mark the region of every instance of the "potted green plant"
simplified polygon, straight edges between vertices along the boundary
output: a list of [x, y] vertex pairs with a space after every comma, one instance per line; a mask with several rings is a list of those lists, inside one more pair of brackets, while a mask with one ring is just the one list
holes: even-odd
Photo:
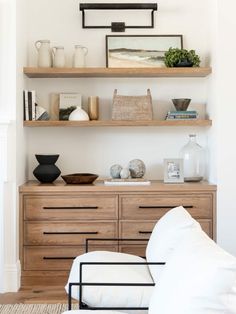
[[190, 50], [175, 48], [169, 48], [169, 50], [165, 53], [164, 58], [165, 65], [168, 67], [199, 67], [201, 61], [199, 56], [195, 53], [195, 50]]

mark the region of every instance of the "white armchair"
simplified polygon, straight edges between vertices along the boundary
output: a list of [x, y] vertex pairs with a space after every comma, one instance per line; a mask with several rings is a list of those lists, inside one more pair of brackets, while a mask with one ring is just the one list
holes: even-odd
[[[171, 210], [159, 220], [154, 229], [148, 243], [146, 252], [147, 262], [142, 258], [129, 254], [106, 252], [92, 252], [81, 255], [74, 260], [66, 289], [76, 299], [80, 300], [80, 310], [66, 312], [63, 314], [84, 314], [91, 313], [88, 309], [106, 308], [106, 311], [96, 311], [97, 314], [115, 314], [117, 310], [134, 308], [139, 309], [148, 309], [148, 314], [225, 314], [236, 313], [236, 308], [232, 304], [236, 304], [236, 259], [221, 249], [202, 231], [200, 226], [188, 213], [183, 207], [178, 207]], [[128, 283], [127, 287], [113, 286], [114, 283]], [[143, 286], [138, 286], [133, 283], [141, 283]], [[98, 267], [97, 262], [103, 262]], [[229, 307], [229, 297], [232, 302]], [[71, 284], [76, 283], [77, 287]]]

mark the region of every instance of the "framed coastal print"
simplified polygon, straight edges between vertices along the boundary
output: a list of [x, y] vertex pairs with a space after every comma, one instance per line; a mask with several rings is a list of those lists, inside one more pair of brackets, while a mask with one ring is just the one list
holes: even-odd
[[141, 67], [164, 67], [164, 53], [169, 50], [170, 47], [175, 48], [183, 48], [183, 35], [106, 35], [106, 67], [112, 68], [129, 67], [129, 68], [134, 67], [136, 68]]
[[182, 183], [184, 182], [183, 169], [183, 159], [164, 159], [164, 182], [167, 183]]

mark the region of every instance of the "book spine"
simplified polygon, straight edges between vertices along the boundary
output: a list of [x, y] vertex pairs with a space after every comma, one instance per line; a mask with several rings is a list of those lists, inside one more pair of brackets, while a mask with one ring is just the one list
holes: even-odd
[[31, 91], [28, 91], [28, 106], [29, 116], [29, 120], [32, 120], [32, 95]]
[[24, 90], [24, 94], [25, 98], [24, 96], [25, 102], [25, 120], [29, 120], [29, 116], [28, 101], [28, 91], [26, 90]]
[[167, 117], [166, 120], [195, 120], [198, 118], [196, 117], [181, 117], [183, 118], [179, 117]]
[[197, 115], [182, 115], [184, 116], [180, 115], [173, 115], [169, 116], [166, 116], [171, 119], [180, 118], [197, 118]]
[[26, 118], [26, 112], [25, 109], [26, 111], [25, 104], [25, 91], [23, 91], [23, 119], [25, 122]]
[[35, 106], [36, 100], [36, 94], [35, 90], [33, 90], [31, 91], [32, 95], [32, 120], [36, 120], [36, 104]]
[[169, 111], [168, 114], [173, 114], [178, 115], [178, 114], [182, 115], [189, 114], [197, 114], [197, 111], [193, 110], [194, 111]]

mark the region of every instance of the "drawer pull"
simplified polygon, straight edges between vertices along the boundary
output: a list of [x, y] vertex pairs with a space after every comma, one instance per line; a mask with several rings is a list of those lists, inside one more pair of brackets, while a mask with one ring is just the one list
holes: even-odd
[[70, 210], [77, 209], [81, 210], [86, 209], [98, 209], [98, 206], [75, 206], [77, 207], [57, 206], [58, 207], [53, 206], [49, 207], [51, 206], [45, 206], [42, 208], [46, 210], [47, 209], [72, 209]]
[[44, 260], [72, 260], [76, 258], [77, 257], [43, 257]]
[[139, 234], [151, 234], [153, 232], [149, 231], [139, 231]]
[[[159, 205], [161, 206], [139, 206], [140, 209], [163, 209], [161, 208], [171, 209], [175, 207], [177, 207], [180, 205], [167, 206], [163, 206]], [[193, 206], [191, 205], [187, 206], [189, 205], [183, 207], [189, 209], [193, 208]]]
[[98, 232], [43, 232], [44, 235], [93, 235], [98, 234]]

